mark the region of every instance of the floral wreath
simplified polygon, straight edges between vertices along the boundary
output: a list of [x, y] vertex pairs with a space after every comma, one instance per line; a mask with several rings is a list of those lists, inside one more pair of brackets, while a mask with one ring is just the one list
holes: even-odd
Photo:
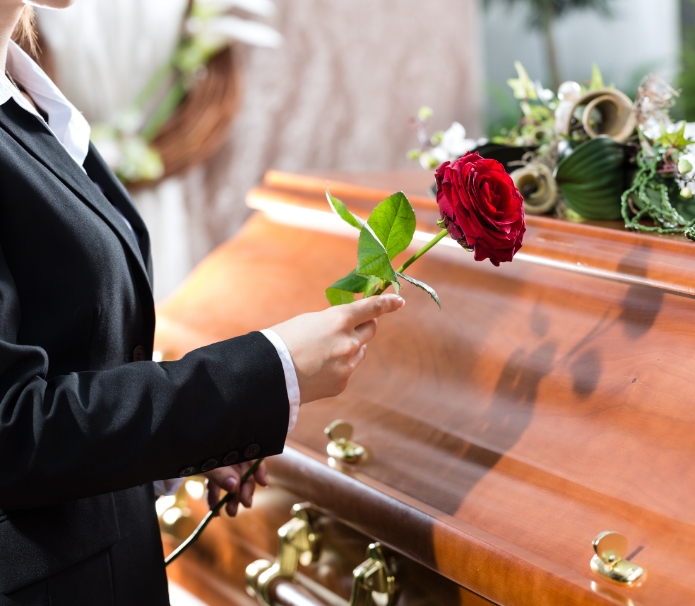
[[92, 140], [116, 174], [128, 187], [148, 186], [168, 177], [182, 173], [214, 155], [225, 141], [240, 98], [240, 84], [234, 49], [236, 42], [276, 49], [283, 39], [276, 30], [259, 21], [239, 17], [229, 12], [234, 10], [267, 19], [277, 14], [272, 0], [191, 0], [178, 43], [168, 61], [159, 68], [132, 104], [111, 122], [92, 125]]

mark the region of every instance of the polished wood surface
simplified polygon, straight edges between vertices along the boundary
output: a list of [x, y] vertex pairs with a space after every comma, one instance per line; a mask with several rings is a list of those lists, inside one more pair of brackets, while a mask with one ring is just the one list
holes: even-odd
[[[412, 274], [434, 286], [443, 301], [442, 313], [423, 292], [405, 286], [406, 307], [395, 316], [383, 319], [366, 361], [342, 396], [304, 407], [285, 454], [269, 462], [274, 481], [356, 529], [490, 601], [504, 605], [695, 604], [695, 446], [694, 433], [695, 245], [680, 239], [652, 237], [620, 231], [615, 224], [577, 224], [529, 216], [526, 242], [515, 262], [499, 268], [479, 262], [451, 243], [442, 243], [412, 267]], [[323, 194], [326, 184], [356, 212], [365, 215], [384, 196], [403, 188], [415, 206], [421, 231], [435, 233], [436, 206], [427, 194], [430, 178], [423, 174], [291, 176], [271, 172], [263, 186], [249, 194], [249, 205], [262, 210], [251, 218], [240, 234], [203, 262], [179, 293], [159, 307], [157, 348], [173, 359], [203, 344], [266, 327], [303, 312], [325, 308], [323, 289], [355, 266], [357, 232], [341, 225], [328, 210]], [[591, 573], [592, 539], [606, 529], [626, 534], [636, 562], [649, 570], [646, 582], [629, 589], [611, 586]], [[328, 465], [323, 428], [338, 417], [355, 425], [354, 439], [368, 449], [368, 458], [353, 468]]]

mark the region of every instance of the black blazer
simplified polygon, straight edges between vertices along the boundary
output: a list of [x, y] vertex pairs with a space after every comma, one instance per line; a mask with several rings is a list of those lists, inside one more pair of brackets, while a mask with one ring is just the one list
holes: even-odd
[[[155, 322], [148, 232], [124, 189], [92, 147], [82, 171], [46, 127], [11, 100], [0, 107], [0, 604], [83, 605], [167, 605], [168, 599], [151, 481], [196, 473], [204, 466], [219, 466], [236, 458], [236, 462], [281, 453], [287, 434], [289, 407], [282, 365], [274, 346], [259, 332], [198, 349], [177, 362], [151, 362]], [[116, 208], [129, 220], [138, 238], [132, 233]]]

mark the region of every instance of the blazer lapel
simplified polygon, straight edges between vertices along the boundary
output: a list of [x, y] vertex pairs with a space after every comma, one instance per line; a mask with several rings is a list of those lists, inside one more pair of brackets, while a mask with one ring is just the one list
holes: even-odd
[[84, 163], [84, 167], [91, 180], [103, 188], [104, 193], [112, 205], [116, 207], [130, 223], [137, 236], [139, 249], [144, 262], [149, 279], [152, 284], [152, 268], [150, 236], [146, 226], [126, 189], [106, 163], [93, 144], [90, 143], [89, 153]]
[[[132, 254], [139, 269], [151, 287], [151, 275], [136, 241], [123, 219], [113, 205], [104, 195], [85, 172], [75, 162], [52, 133], [37, 118], [18, 106], [12, 99], [0, 106], [0, 127], [7, 132], [106, 222], [118, 236], [126, 250]], [[147, 238], [147, 247], [149, 250], [149, 239]], [[94, 154], [90, 148], [90, 155]], [[138, 226], [143, 225], [138, 221]]]

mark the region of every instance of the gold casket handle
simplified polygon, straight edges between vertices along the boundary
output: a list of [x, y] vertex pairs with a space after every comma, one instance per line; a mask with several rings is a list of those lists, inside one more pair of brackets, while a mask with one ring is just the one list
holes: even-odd
[[[308, 505], [295, 505], [292, 510], [292, 519], [278, 530], [279, 549], [275, 564], [265, 560], [258, 560], [249, 565], [246, 570], [246, 591], [263, 606], [328, 606], [328, 604], [298, 582], [296, 576], [298, 563], [307, 565], [319, 559], [319, 536], [313, 527], [311, 511]], [[397, 600], [397, 588], [396, 579], [384, 557], [378, 542], [368, 546], [366, 560], [354, 569], [352, 593], [348, 606], [392, 606]], [[331, 595], [330, 604], [347, 603], [337, 596]]]
[[629, 586], [638, 585], [646, 579], [646, 569], [630, 561], [626, 557], [628, 542], [627, 537], [615, 531], [604, 531], [597, 536], [592, 543], [595, 553], [590, 564], [593, 571], [601, 578], [622, 586]]

